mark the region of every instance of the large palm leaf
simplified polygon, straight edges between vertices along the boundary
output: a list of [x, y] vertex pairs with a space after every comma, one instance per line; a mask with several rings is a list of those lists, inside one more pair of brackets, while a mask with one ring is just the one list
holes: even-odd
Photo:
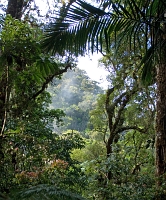
[[59, 23], [59, 19], [60, 17], [56, 19], [55, 23], [50, 24], [50, 26], [46, 31], [45, 37], [44, 46], [46, 50], [50, 50], [54, 53], [59, 52], [57, 53], [63, 54], [64, 50], [69, 51], [76, 54], [81, 54], [87, 49], [86, 47], [87, 43], [91, 43], [92, 47], [93, 50], [94, 48], [94, 40], [99, 37], [98, 36], [101, 32], [105, 26], [105, 20], [107, 20], [107, 18], [105, 18], [105, 12], [90, 5], [82, 1], [77, 1], [76, 3], [71, 6], [67, 13], [66, 17], [62, 23]]
[[135, 51], [138, 47], [146, 50], [144, 58], [142, 60], [141, 64], [144, 64], [143, 76], [146, 78], [152, 70], [153, 65], [157, 60], [157, 62], [161, 61], [162, 55], [160, 49], [164, 47], [166, 34], [165, 28], [166, 18], [164, 17], [166, 8], [166, 3], [162, 0], [146, 0], [148, 1], [141, 0], [137, 1], [133, 0], [108, 1], [106, 0], [102, 2], [102, 8], [97, 8], [81, 0], [78, 0], [70, 6], [63, 22], [59, 23], [58, 20], [51, 24], [49, 28], [46, 31], [45, 37], [43, 45], [47, 52], [51, 50], [53, 54], [57, 52], [62, 54], [66, 51], [76, 54], [83, 54], [86, 50], [90, 50], [92, 53], [97, 50], [103, 51], [109, 51], [113, 42], [112, 38], [114, 37], [114, 45], [118, 48], [122, 43], [127, 42], [129, 50]]

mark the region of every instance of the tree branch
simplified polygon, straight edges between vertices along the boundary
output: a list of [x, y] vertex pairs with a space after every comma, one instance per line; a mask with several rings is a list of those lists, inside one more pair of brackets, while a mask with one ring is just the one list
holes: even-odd
[[[136, 86], [131, 89], [133, 90], [129, 90], [129, 91], [124, 94], [126, 95], [120, 96], [121, 98], [122, 99], [118, 98], [119, 102], [121, 99], [121, 103], [122, 103], [119, 109], [116, 118], [115, 116], [115, 121], [112, 128], [112, 132], [114, 132], [116, 129], [118, 125], [121, 118], [121, 115], [128, 102], [129, 102], [131, 98], [138, 90], [137, 83]], [[124, 100], [123, 98], [124, 96]]]
[[114, 131], [114, 135], [115, 135], [124, 131], [133, 129], [134, 130], [138, 131], [142, 133], [146, 133], [147, 131], [147, 129], [143, 129], [138, 127], [139, 126], [133, 125], [135, 126], [127, 126], [118, 128], [118, 129], [115, 133]]
[[42, 93], [46, 88], [49, 82], [50, 83], [53, 79], [54, 77], [62, 74], [65, 72], [68, 72], [66, 71], [70, 68], [71, 70], [71, 64], [67, 64], [65, 68], [58, 71], [53, 75], [52, 75], [48, 77], [47, 77], [40, 90], [34, 94], [31, 98], [32, 99], [36, 99], [36, 97]]

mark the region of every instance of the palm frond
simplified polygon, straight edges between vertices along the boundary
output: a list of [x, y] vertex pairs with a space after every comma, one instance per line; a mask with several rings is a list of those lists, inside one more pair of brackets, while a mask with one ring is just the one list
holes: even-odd
[[8, 196], [0, 192], [0, 200], [11, 200]]
[[95, 47], [94, 46], [94, 42], [98, 43], [99, 45], [98, 35], [102, 33], [103, 33], [103, 29], [105, 28], [105, 23], [108, 18], [109, 13], [106, 13], [102, 10], [82, 1], [77, 1], [75, 5], [71, 6], [66, 17], [64, 22], [62, 23], [57, 23], [57, 22], [50, 24], [50, 26], [46, 31], [45, 38], [43, 43], [43, 47], [48, 51], [51, 50], [53, 54], [54, 53], [59, 52], [57, 53], [63, 54], [64, 50], [74, 53], [82, 54], [87, 48], [87, 43], [88, 41], [91, 45], [90, 44], [92, 52], [93, 51]]
[[[130, 0], [127, 8], [123, 5], [110, 3], [111, 8], [110, 12], [106, 12], [87, 3], [79, 0], [74, 4], [76, 5], [71, 6], [65, 18], [64, 22], [60, 23], [56, 22], [49, 25], [51, 26], [46, 30], [45, 38], [43, 44], [43, 46], [47, 51], [52, 50], [52, 54], [57, 52], [63, 55], [64, 50], [77, 54], [82, 54], [87, 48], [89, 45], [92, 52], [96, 49], [101, 51], [106, 45], [108, 51], [110, 44], [109, 42], [111, 40], [109, 39], [111, 32], [122, 32], [124, 33], [118, 36], [121, 37], [132, 38], [133, 34], [137, 33], [142, 27], [145, 21], [139, 19], [145, 19], [144, 13], [142, 11], [136, 4], [134, 0]], [[118, 40], [121, 41], [121, 39]]]
[[[46, 31], [46, 33], [44, 37], [43, 46], [47, 51], [51, 51], [54, 55], [56, 52], [63, 54], [65, 51], [73, 53], [76, 55], [82, 54], [87, 50], [92, 52], [100, 50], [101, 51], [109, 51], [111, 47], [114, 34], [114, 42], [116, 45], [116, 53], [118, 53], [118, 48], [123, 44], [127, 45], [128, 51], [135, 52], [138, 48], [145, 49], [144, 54], [148, 54], [144, 56], [148, 58], [149, 64], [143, 60], [141, 64], [146, 64], [144, 65], [150, 67], [159, 51], [161, 45], [158, 45], [158, 41], [162, 40], [163, 34], [163, 18], [166, 6], [163, 0], [147, 0], [146, 2], [143, 0], [138, 1], [132, 0], [118, 1], [114, 4], [112, 1], [108, 0], [103, 1], [103, 7], [107, 12], [101, 9], [95, 7], [81, 0], [77, 0], [69, 9], [63, 22], [58, 24], [57, 22], [50, 24], [50, 27]], [[149, 56], [150, 51], [152, 53], [151, 49], [152, 45], [154, 50], [153, 54]]]
[[156, 64], [158, 64], [162, 63], [162, 55], [163, 57], [161, 50], [163, 48], [165, 48], [165, 42], [164, 40], [159, 43], [155, 45], [150, 47], [145, 54], [141, 61], [140, 66], [141, 68], [142, 66], [142, 80], [145, 85], [150, 85], [148, 84], [154, 83], [155, 78], [156, 74]]
[[143, 64], [142, 75], [142, 79], [143, 83], [147, 85], [151, 83], [152, 81], [152, 67], [154, 67], [153, 62], [154, 51], [154, 47], [150, 47], [145, 55], [142, 60], [140, 64], [141, 67]]
[[3, 25], [4, 21], [4, 17], [1, 13], [0, 15], [0, 32], [1, 30], [1, 26]]

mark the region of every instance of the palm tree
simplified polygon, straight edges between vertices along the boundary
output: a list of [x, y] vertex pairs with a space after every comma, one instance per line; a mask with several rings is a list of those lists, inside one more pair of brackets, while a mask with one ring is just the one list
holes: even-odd
[[[166, 95], [166, 2], [163, 0], [141, 0], [137, 1], [133, 0], [103, 0], [100, 5], [100, 8], [95, 7], [81, 0], [77, 0], [76, 2], [67, 7], [67, 12], [63, 12], [65, 16], [61, 13], [59, 18], [53, 23], [49, 27], [46, 31], [45, 37], [43, 42], [43, 46], [47, 51], [51, 51], [53, 55], [56, 53], [63, 54], [69, 52], [76, 55], [83, 54], [87, 50], [92, 52], [97, 51], [109, 51], [112, 45], [116, 47], [117, 52], [120, 45], [125, 43], [131, 53], [136, 53], [144, 51], [144, 53], [140, 65], [140, 69], [142, 72], [142, 78], [144, 82], [149, 84], [152, 80], [157, 82], [157, 102], [156, 125], [156, 174], [159, 176], [163, 175], [166, 171], [166, 101], [165, 103]], [[61, 15], [63, 16], [63, 21], [58, 21]]]

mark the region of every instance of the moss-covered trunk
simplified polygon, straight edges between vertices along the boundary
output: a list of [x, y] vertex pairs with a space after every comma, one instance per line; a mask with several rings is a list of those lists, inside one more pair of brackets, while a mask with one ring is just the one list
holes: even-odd
[[[157, 104], [156, 123], [156, 175], [159, 177], [165, 173], [166, 171], [166, 64], [160, 64], [157, 69]], [[159, 184], [163, 183], [160, 180]]]
[[28, 1], [20, 0], [8, 0], [8, 4], [6, 12], [6, 14], [10, 14], [13, 18], [20, 19], [21, 19], [23, 12], [22, 14], [23, 8], [24, 6], [28, 4]]
[[[3, 148], [3, 146], [6, 140], [5, 137], [4, 132], [7, 120], [7, 107], [9, 99], [10, 92], [9, 91], [8, 68], [10, 64], [10, 60], [8, 58], [7, 60], [7, 64], [3, 66], [3, 75], [0, 80], [0, 162], [1, 180], [5, 179], [4, 175], [3, 171], [4, 172], [5, 167], [4, 165], [5, 151]], [[22, 15], [22, 11], [24, 4], [24, 0], [8, 0], [8, 4], [6, 12], [6, 14], [10, 14], [13, 18], [18, 19], [20, 20]], [[0, 189], [2, 193], [4, 191], [7, 192], [7, 188], [1, 182], [0, 184]], [[27, 1], [26, 4], [28, 3]]]

